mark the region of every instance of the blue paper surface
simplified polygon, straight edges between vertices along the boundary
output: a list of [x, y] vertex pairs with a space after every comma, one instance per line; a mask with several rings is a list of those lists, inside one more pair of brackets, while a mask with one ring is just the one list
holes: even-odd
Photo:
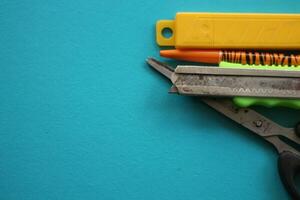
[[[177, 11], [222, 12], [261, 12], [300, 13], [299, 1], [285, 0], [260, 1], [256, 0], [236, 1], [232, 0], [174, 1], [105, 0], [45, 1], [15, 1], [1, 0], [0, 5], [0, 143], [0, 199], [7, 200], [58, 199], [94, 199], [113, 200], [128, 199], [132, 200], [149, 199], [171, 200], [218, 199], [266, 199], [279, 200], [288, 198], [277, 173], [277, 153], [272, 147], [257, 137], [206, 106], [199, 99], [167, 94], [170, 83], [146, 65], [144, 60], [149, 56], [158, 57], [159, 48], [155, 42], [155, 24], [158, 19], [172, 19]], [[299, 118], [299, 111], [282, 109], [259, 109], [263, 112], [287, 125], [293, 125]]]

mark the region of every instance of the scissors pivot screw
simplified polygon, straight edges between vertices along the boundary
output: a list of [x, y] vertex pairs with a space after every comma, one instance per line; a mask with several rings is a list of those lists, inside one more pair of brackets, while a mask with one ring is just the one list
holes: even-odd
[[256, 127], [259, 127], [257, 128], [262, 127], [263, 123], [261, 120], [258, 120], [254, 122]]

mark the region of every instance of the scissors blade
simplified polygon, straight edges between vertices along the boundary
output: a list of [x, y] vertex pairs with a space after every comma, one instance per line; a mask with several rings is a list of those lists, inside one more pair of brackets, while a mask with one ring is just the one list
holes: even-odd
[[165, 76], [169, 79], [171, 80], [172, 76], [174, 72], [174, 69], [171, 67], [163, 63], [156, 60], [156, 59], [149, 57], [146, 61], [151, 67], [155, 69], [159, 72]]
[[236, 108], [233, 103], [231, 99], [221, 99], [205, 98], [201, 98], [204, 102], [219, 112], [223, 114], [229, 118], [260, 136], [275, 146], [279, 153], [283, 152], [283, 151], [287, 150], [298, 153], [298, 152], [284, 142], [280, 140], [278, 136], [281, 136], [287, 138], [295, 143], [300, 144], [300, 140], [295, 134], [294, 129], [290, 128], [283, 127], [253, 110], [245, 108]]

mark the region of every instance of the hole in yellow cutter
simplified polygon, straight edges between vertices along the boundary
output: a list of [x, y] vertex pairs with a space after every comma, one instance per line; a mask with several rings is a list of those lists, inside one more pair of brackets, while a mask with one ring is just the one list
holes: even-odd
[[162, 46], [174, 46], [175, 44], [175, 35], [174, 20], [161, 20], [157, 22], [156, 27], [156, 35], [157, 43]]
[[173, 33], [172, 29], [168, 28], [163, 28], [162, 31], [161, 35], [162, 33], [163, 37], [168, 38], [172, 37]]

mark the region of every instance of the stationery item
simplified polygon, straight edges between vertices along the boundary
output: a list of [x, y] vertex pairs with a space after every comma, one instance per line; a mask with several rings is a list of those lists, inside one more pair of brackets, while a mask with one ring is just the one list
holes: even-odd
[[[150, 65], [165, 75], [172, 81], [173, 85], [169, 92], [183, 95], [187, 95], [213, 97], [259, 97], [256, 102], [262, 106], [262, 97], [267, 98], [278, 98], [284, 100], [288, 98], [299, 103], [288, 103], [287, 108], [292, 106], [296, 109], [300, 109], [299, 98], [300, 100], [300, 71], [276, 70], [267, 70], [253, 69], [222, 67], [188, 66], [178, 65], [174, 70], [169, 66], [151, 58], [147, 60]], [[264, 105], [271, 106], [278, 106], [270, 103], [266, 100]], [[255, 105], [255, 101], [251, 101], [251, 105]], [[284, 101], [279, 105], [285, 106]]]
[[[286, 107], [296, 109], [300, 109], [300, 99], [292, 99], [272, 98], [264, 97], [266, 98], [245, 97], [233, 97], [233, 101], [235, 105], [241, 108], [244, 108], [257, 105], [267, 107]], [[249, 65], [245, 65], [226, 62], [221, 62], [219, 65], [220, 68], [226, 68], [233, 69], [231, 68], [246, 69], [244, 68], [263, 70], [261, 69], [270, 70], [276, 70], [291, 71], [300, 70], [300, 67], [284, 67], [280, 66], [280, 67], [262, 65], [262, 66]]]
[[[300, 49], [300, 14], [278, 14], [256, 13], [177, 13], [174, 20], [161, 20], [156, 23], [156, 35], [157, 43], [161, 46], [174, 46], [178, 48], [225, 49]], [[173, 33], [171, 36], [163, 34], [168, 30]]]
[[159, 54], [163, 57], [171, 58], [179, 60], [207, 63], [218, 64], [223, 61], [234, 63], [240, 63], [244, 65], [248, 64], [249, 65], [259, 65], [292, 66], [300, 66], [300, 55], [279, 53], [275, 52], [274, 53], [266, 52], [237, 51], [219, 50], [213, 50], [209, 49], [205, 50], [185, 50], [173, 49], [171, 50], [161, 50]]
[[[256, 72], [260, 70], [252, 69], [251, 73], [248, 69], [244, 69], [237, 71], [235, 69], [212, 67], [209, 69], [198, 66], [197, 68], [193, 67], [187, 67], [177, 66], [175, 69], [154, 59], [150, 58], [147, 61], [149, 65], [166, 77], [171, 80], [174, 85], [171, 89], [171, 92], [175, 92], [179, 94], [198, 95], [202, 95], [204, 91], [200, 90], [210, 91], [206, 95], [201, 97], [202, 101], [220, 113], [239, 124], [248, 129], [255, 134], [259, 136], [267, 142], [273, 145], [279, 154], [278, 161], [278, 166], [279, 174], [283, 184], [293, 199], [298, 200], [300, 199], [300, 194], [295, 183], [295, 178], [298, 173], [300, 173], [300, 153], [297, 147], [300, 145], [300, 123], [297, 123], [294, 128], [283, 127], [255, 111], [248, 108], [239, 108], [234, 105], [231, 99], [222, 97], [218, 98], [211, 97], [211, 95], [218, 94], [222, 94], [227, 97], [227, 91], [217, 91], [218, 87], [225, 86], [232, 88], [234, 88], [236, 82], [228, 81], [233, 74], [237, 77], [250, 77], [254, 79], [258, 77], [263, 77], [269, 81], [273, 78], [278, 78], [279, 75], [277, 71], [269, 70], [265, 76]], [[208, 82], [217, 76], [224, 76], [221, 74], [226, 74], [229, 78], [229, 79], [223, 77], [221, 82], [217, 81], [214, 82], [215, 87], [205, 88], [211, 83], [206, 83], [205, 78]], [[293, 78], [299, 74], [300, 72], [282, 71], [281, 76], [286, 78], [289, 77]], [[285, 87], [283, 81], [281, 86]], [[209, 76], [208, 80], [204, 76]], [[238, 85], [237, 87], [243, 87]]]

